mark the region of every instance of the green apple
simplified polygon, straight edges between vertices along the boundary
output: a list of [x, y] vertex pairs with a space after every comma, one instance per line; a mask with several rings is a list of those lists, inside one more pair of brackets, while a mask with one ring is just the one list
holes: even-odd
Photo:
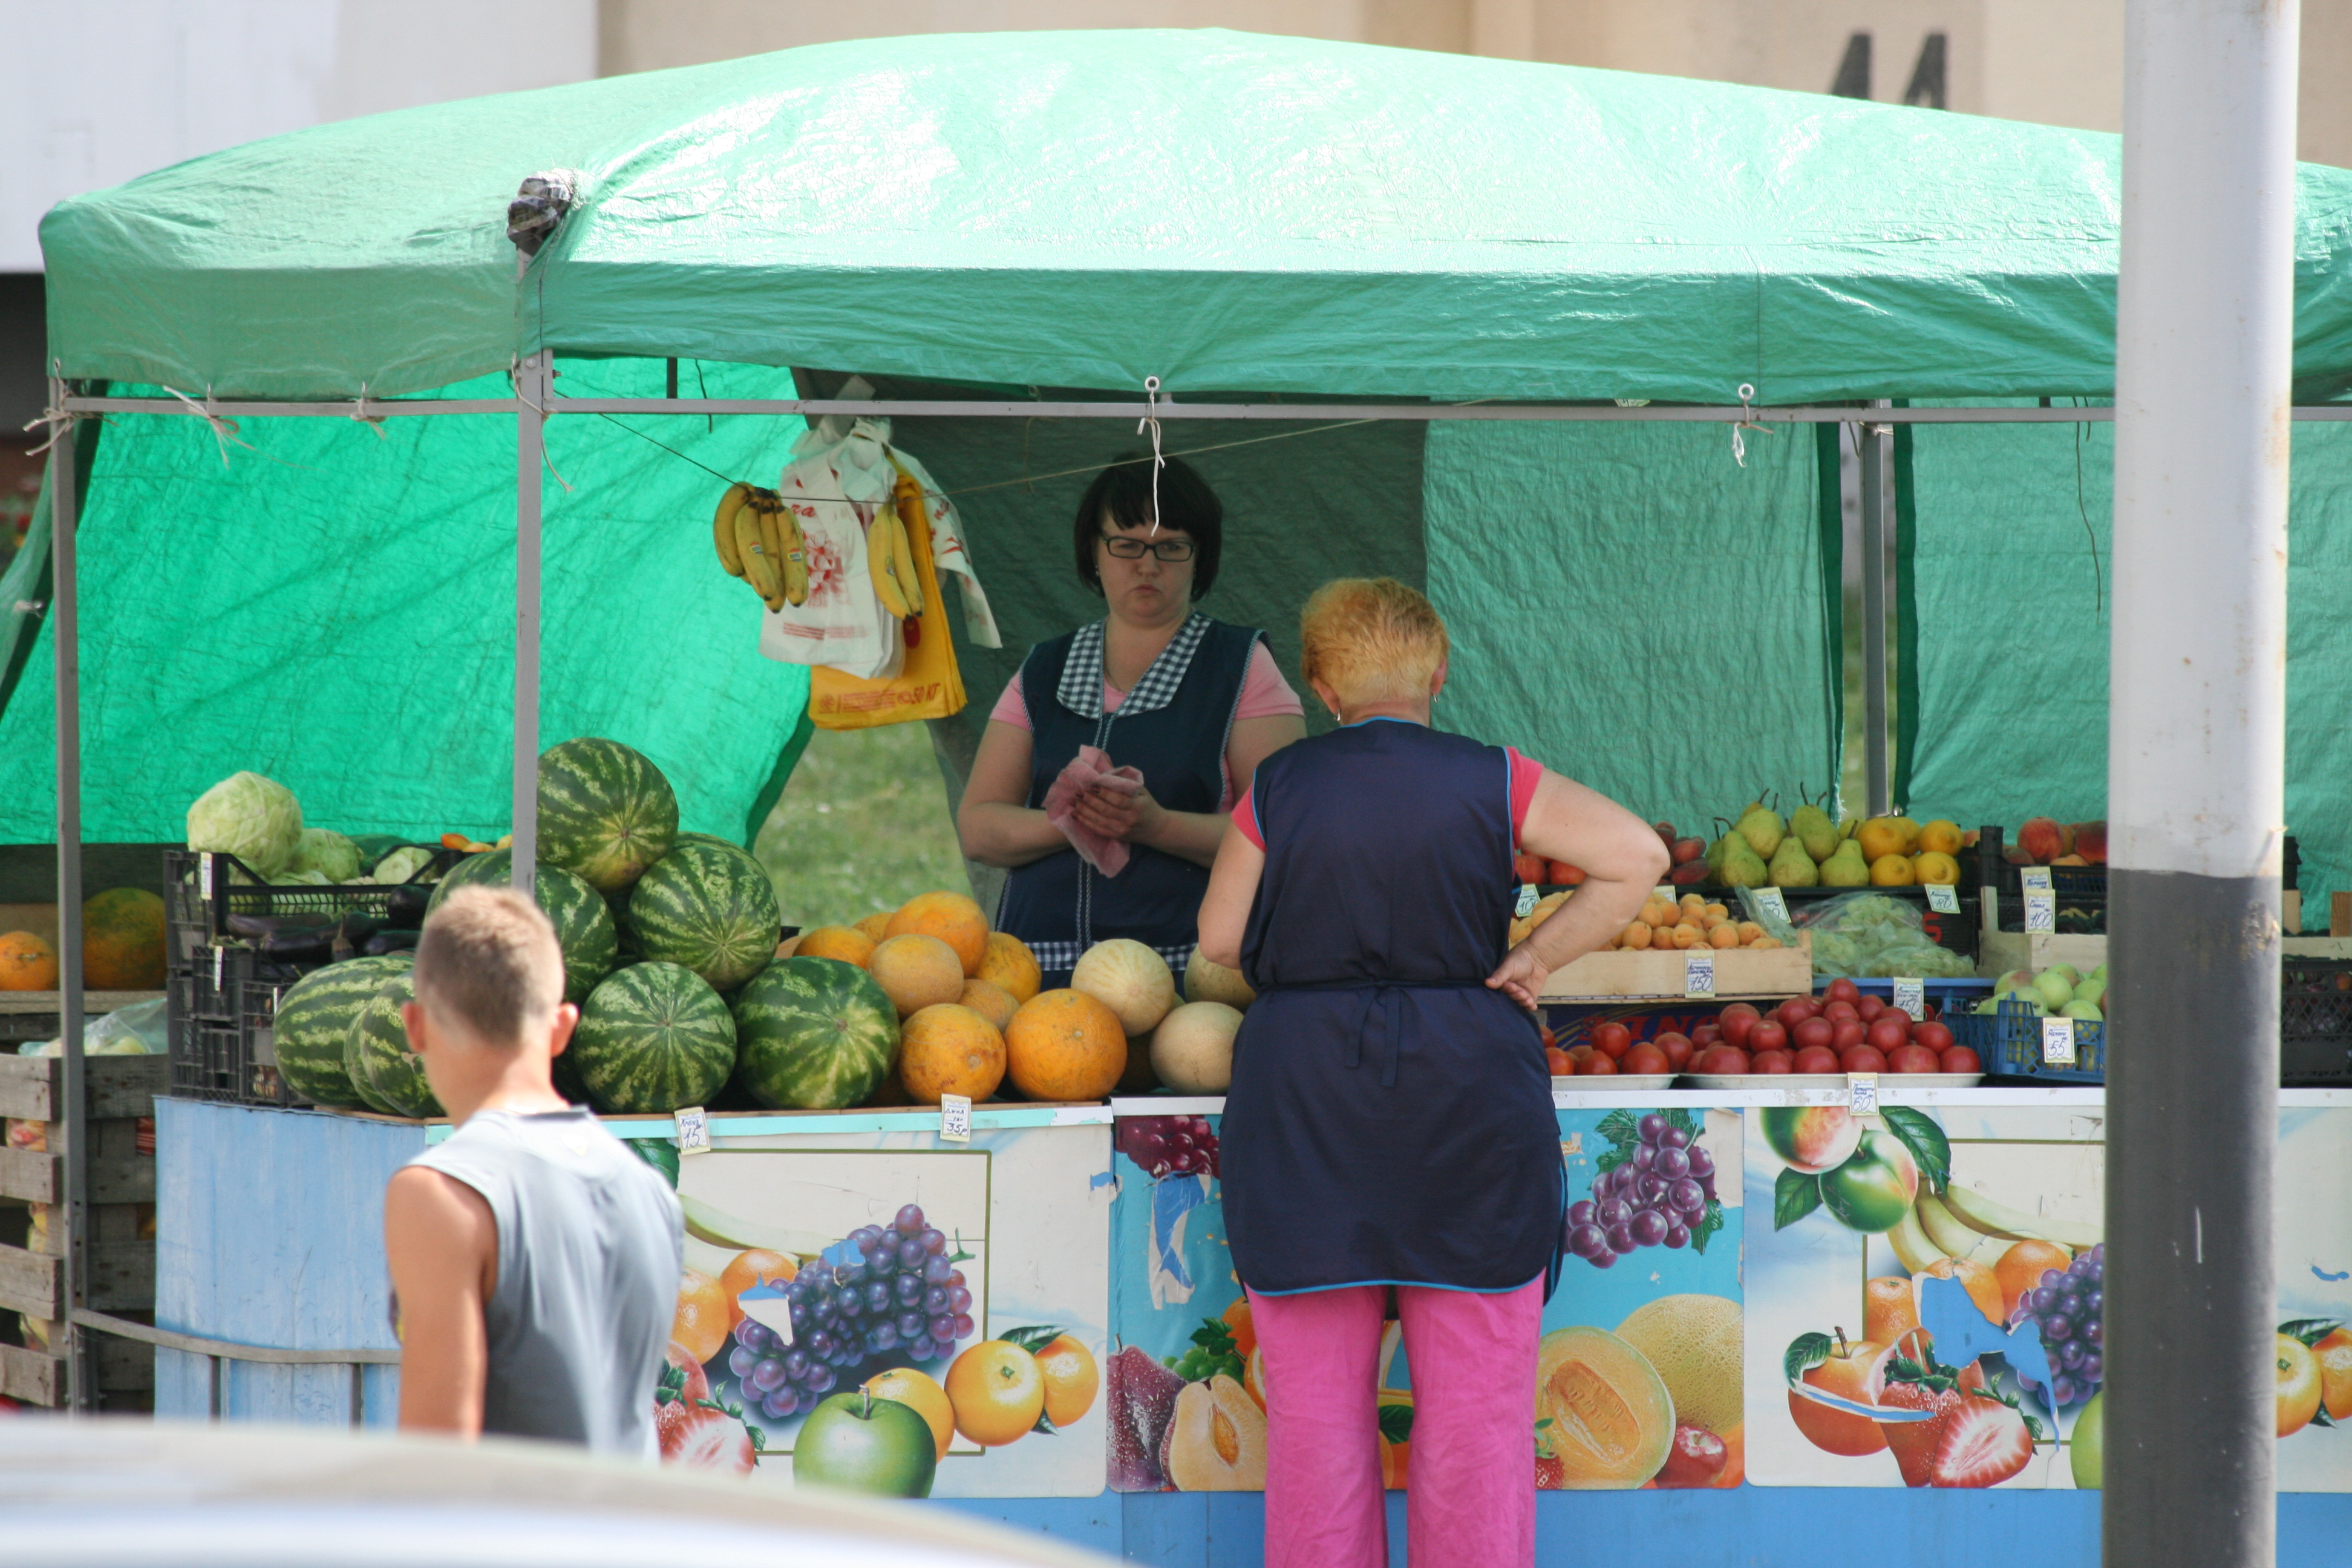
[[2072, 1476], [2076, 1489], [2095, 1489], [2103, 1487], [2103, 1390], [2092, 1396], [2076, 1415], [2068, 1443]]
[[2104, 1022], [2104, 1015], [2100, 1007], [2092, 1002], [2077, 999], [2066, 1004], [2061, 1010], [2061, 1016], [2086, 1022]]
[[1864, 1132], [1858, 1148], [1847, 1161], [1820, 1177], [1823, 1204], [1842, 1224], [1853, 1230], [1873, 1234], [1883, 1233], [1898, 1225], [1916, 1199], [1919, 1184], [1919, 1169], [1907, 1146], [1894, 1132], [1874, 1128]]
[[937, 1447], [932, 1431], [922, 1416], [907, 1405], [860, 1390], [840, 1393], [824, 1399], [805, 1420], [792, 1447], [795, 1481], [891, 1497], [928, 1498], [937, 1468]]
[[2062, 1007], [2074, 998], [2073, 982], [2059, 968], [2046, 969], [2033, 979], [2031, 988], [2044, 1007], [2054, 1010]]

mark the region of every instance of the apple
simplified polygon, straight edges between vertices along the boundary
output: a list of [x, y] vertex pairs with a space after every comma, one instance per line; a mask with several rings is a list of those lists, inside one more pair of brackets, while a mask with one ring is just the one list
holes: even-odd
[[1918, 1167], [1907, 1146], [1891, 1131], [1874, 1128], [1864, 1132], [1858, 1149], [1843, 1163], [1821, 1176], [1823, 1205], [1848, 1228], [1869, 1234], [1881, 1234], [1898, 1225], [1916, 1201], [1919, 1182]]
[[1838, 1022], [1859, 1019], [1859, 1014], [1855, 1004], [1843, 999], [1830, 1001], [1822, 1010], [1822, 1016], [1833, 1022]]
[[1594, 1048], [1612, 1059], [1622, 1058], [1632, 1043], [1631, 1031], [1624, 1024], [1613, 1021], [1603, 1021], [1592, 1025], [1588, 1030], [1588, 1038]]
[[929, 1497], [937, 1469], [936, 1439], [927, 1421], [909, 1405], [860, 1390], [836, 1394], [822, 1401], [803, 1423], [792, 1446], [794, 1480], [892, 1498]]
[[1900, 1046], [1888, 1056], [1889, 1071], [1896, 1074], [1934, 1073], [1941, 1070], [1937, 1053], [1920, 1044], [1913, 1043]]
[[1954, 1037], [1948, 1026], [1933, 1021], [1917, 1025], [1913, 1031], [1913, 1041], [1938, 1053], [1954, 1045]]
[[1887, 1009], [1887, 1003], [1874, 994], [1865, 994], [1854, 1005], [1860, 1020], [1866, 1025], [1874, 1021]]
[[1857, 1019], [1840, 1020], [1834, 1026], [1830, 1046], [1832, 1050], [1841, 1051], [1865, 1043], [1868, 1026]]
[[1801, 1049], [1810, 1047], [1828, 1047], [1832, 1045], [1836, 1026], [1824, 1016], [1804, 1019], [1790, 1030], [1790, 1038], [1795, 1047]]
[[1626, 1074], [1643, 1075], [1665, 1074], [1674, 1070], [1667, 1054], [1654, 1042], [1643, 1042], [1632, 1047], [1619, 1063], [1620, 1071]]
[[1864, 1128], [1843, 1106], [1763, 1107], [1759, 1113], [1767, 1145], [1785, 1163], [1803, 1173], [1820, 1173], [1840, 1166], [1857, 1151]]
[[1738, 1047], [1726, 1045], [1712, 1047], [1694, 1064], [1694, 1071], [1709, 1076], [1738, 1076], [1748, 1074], [1751, 1069], [1751, 1059], [1748, 1053]]
[[1840, 1071], [1839, 1059], [1834, 1050], [1822, 1047], [1814, 1047], [1799, 1050], [1794, 1057], [1791, 1070], [1796, 1073], [1812, 1075], [1835, 1074]]
[[1793, 1056], [1786, 1050], [1770, 1050], [1755, 1053], [1751, 1064], [1751, 1071], [1759, 1074], [1786, 1074], [1793, 1071]]
[[1731, 1045], [1745, 1047], [1748, 1043], [1750, 1031], [1761, 1017], [1758, 1009], [1746, 1003], [1736, 1003], [1723, 1008], [1717, 1020], [1725, 1041]]
[[1746, 1046], [1752, 1050], [1779, 1049], [1786, 1048], [1790, 1043], [1788, 1029], [1776, 1019], [1759, 1019], [1749, 1031]]
[[1887, 1069], [1887, 1059], [1883, 1053], [1865, 1044], [1850, 1047], [1840, 1053], [1840, 1069], [1847, 1074], [1864, 1073], [1885, 1073]]
[[1614, 1076], [1619, 1072], [1618, 1060], [1602, 1052], [1595, 1050], [1579, 1065], [1579, 1076]]
[[[1823, 1362], [1802, 1373], [1802, 1383], [1847, 1401], [1868, 1405], [1879, 1405], [1886, 1348], [1868, 1341], [1845, 1341], [1841, 1334]], [[1789, 1396], [1790, 1412], [1798, 1428], [1813, 1446], [1830, 1453], [1848, 1457], [1868, 1456], [1886, 1449], [1885, 1429], [1869, 1417], [1832, 1409], [1791, 1393]]]
[[1705, 839], [1695, 837], [1683, 837], [1674, 841], [1670, 847], [1671, 856], [1675, 864], [1685, 864], [1698, 860], [1704, 854], [1706, 847]]
[[1722, 1438], [1706, 1427], [1687, 1423], [1677, 1423], [1666, 1458], [1652, 1481], [1659, 1489], [1693, 1489], [1712, 1487], [1727, 1467], [1729, 1453]]
[[1979, 1054], [1968, 1047], [1954, 1045], [1939, 1052], [1939, 1070], [1948, 1073], [1982, 1073], [1983, 1068]]
[[1883, 1016], [1868, 1026], [1865, 1045], [1884, 1054], [1890, 1054], [1908, 1042], [1909, 1029], [1907, 1023], [1898, 1018]]
[[1858, 1002], [1862, 994], [1860, 988], [1851, 978], [1840, 977], [1832, 981], [1822, 991], [1824, 999], [1850, 1004]]

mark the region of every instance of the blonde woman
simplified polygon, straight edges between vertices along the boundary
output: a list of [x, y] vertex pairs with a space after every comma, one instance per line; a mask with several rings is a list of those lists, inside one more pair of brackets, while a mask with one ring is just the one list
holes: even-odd
[[[1606, 944], [1668, 868], [1657, 835], [1630, 811], [1511, 751], [1431, 729], [1431, 705], [1444, 686], [1449, 646], [1443, 622], [1422, 594], [1387, 578], [1327, 584], [1303, 610], [1303, 675], [1341, 727], [1265, 757], [1221, 844], [1199, 921], [1203, 955], [1243, 971], [1259, 992], [1238, 1038], [1220, 1147], [1226, 1231], [1265, 1360], [1269, 1445], [1265, 1560], [1270, 1568], [1381, 1568], [1388, 1561], [1374, 1396], [1385, 1300], [1395, 1290], [1415, 1401], [1407, 1555], [1417, 1568], [1533, 1562], [1532, 1399], [1541, 1307], [1557, 1273], [1567, 1195], [1547, 1069], [1531, 1009], [1550, 970]], [[1508, 952], [1512, 856], [1520, 849], [1587, 869], [1579, 895]]]

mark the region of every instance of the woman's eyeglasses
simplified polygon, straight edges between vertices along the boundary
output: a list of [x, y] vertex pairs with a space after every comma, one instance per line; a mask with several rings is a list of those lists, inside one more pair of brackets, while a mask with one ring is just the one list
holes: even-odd
[[1163, 563], [1182, 563], [1194, 558], [1195, 542], [1182, 538], [1167, 538], [1152, 541], [1132, 536], [1102, 534], [1101, 539], [1108, 552], [1122, 559], [1139, 560], [1150, 552]]

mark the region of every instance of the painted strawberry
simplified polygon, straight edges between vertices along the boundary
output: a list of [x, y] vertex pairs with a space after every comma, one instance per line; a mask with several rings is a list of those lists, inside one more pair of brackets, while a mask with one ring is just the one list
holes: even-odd
[[747, 1476], [755, 1468], [757, 1449], [752, 1435], [740, 1417], [707, 1402], [688, 1407], [678, 1402], [685, 1414], [675, 1419], [664, 1438], [663, 1456], [666, 1462], [690, 1468], [704, 1468]]
[[1957, 1372], [1936, 1363], [1931, 1351], [1922, 1348], [1919, 1362], [1899, 1355], [1888, 1356], [1879, 1404], [1886, 1407], [1933, 1412], [1931, 1419], [1922, 1422], [1880, 1423], [1906, 1487], [1931, 1486], [1933, 1461], [1945, 1434], [1962, 1405], [1988, 1387], [1979, 1365], [1973, 1361]]
[[1989, 1488], [2022, 1473], [2033, 1455], [2034, 1444], [2030, 1424], [2019, 1410], [1992, 1397], [1966, 1395], [1948, 1420], [1929, 1465], [1929, 1484], [1940, 1488]]

